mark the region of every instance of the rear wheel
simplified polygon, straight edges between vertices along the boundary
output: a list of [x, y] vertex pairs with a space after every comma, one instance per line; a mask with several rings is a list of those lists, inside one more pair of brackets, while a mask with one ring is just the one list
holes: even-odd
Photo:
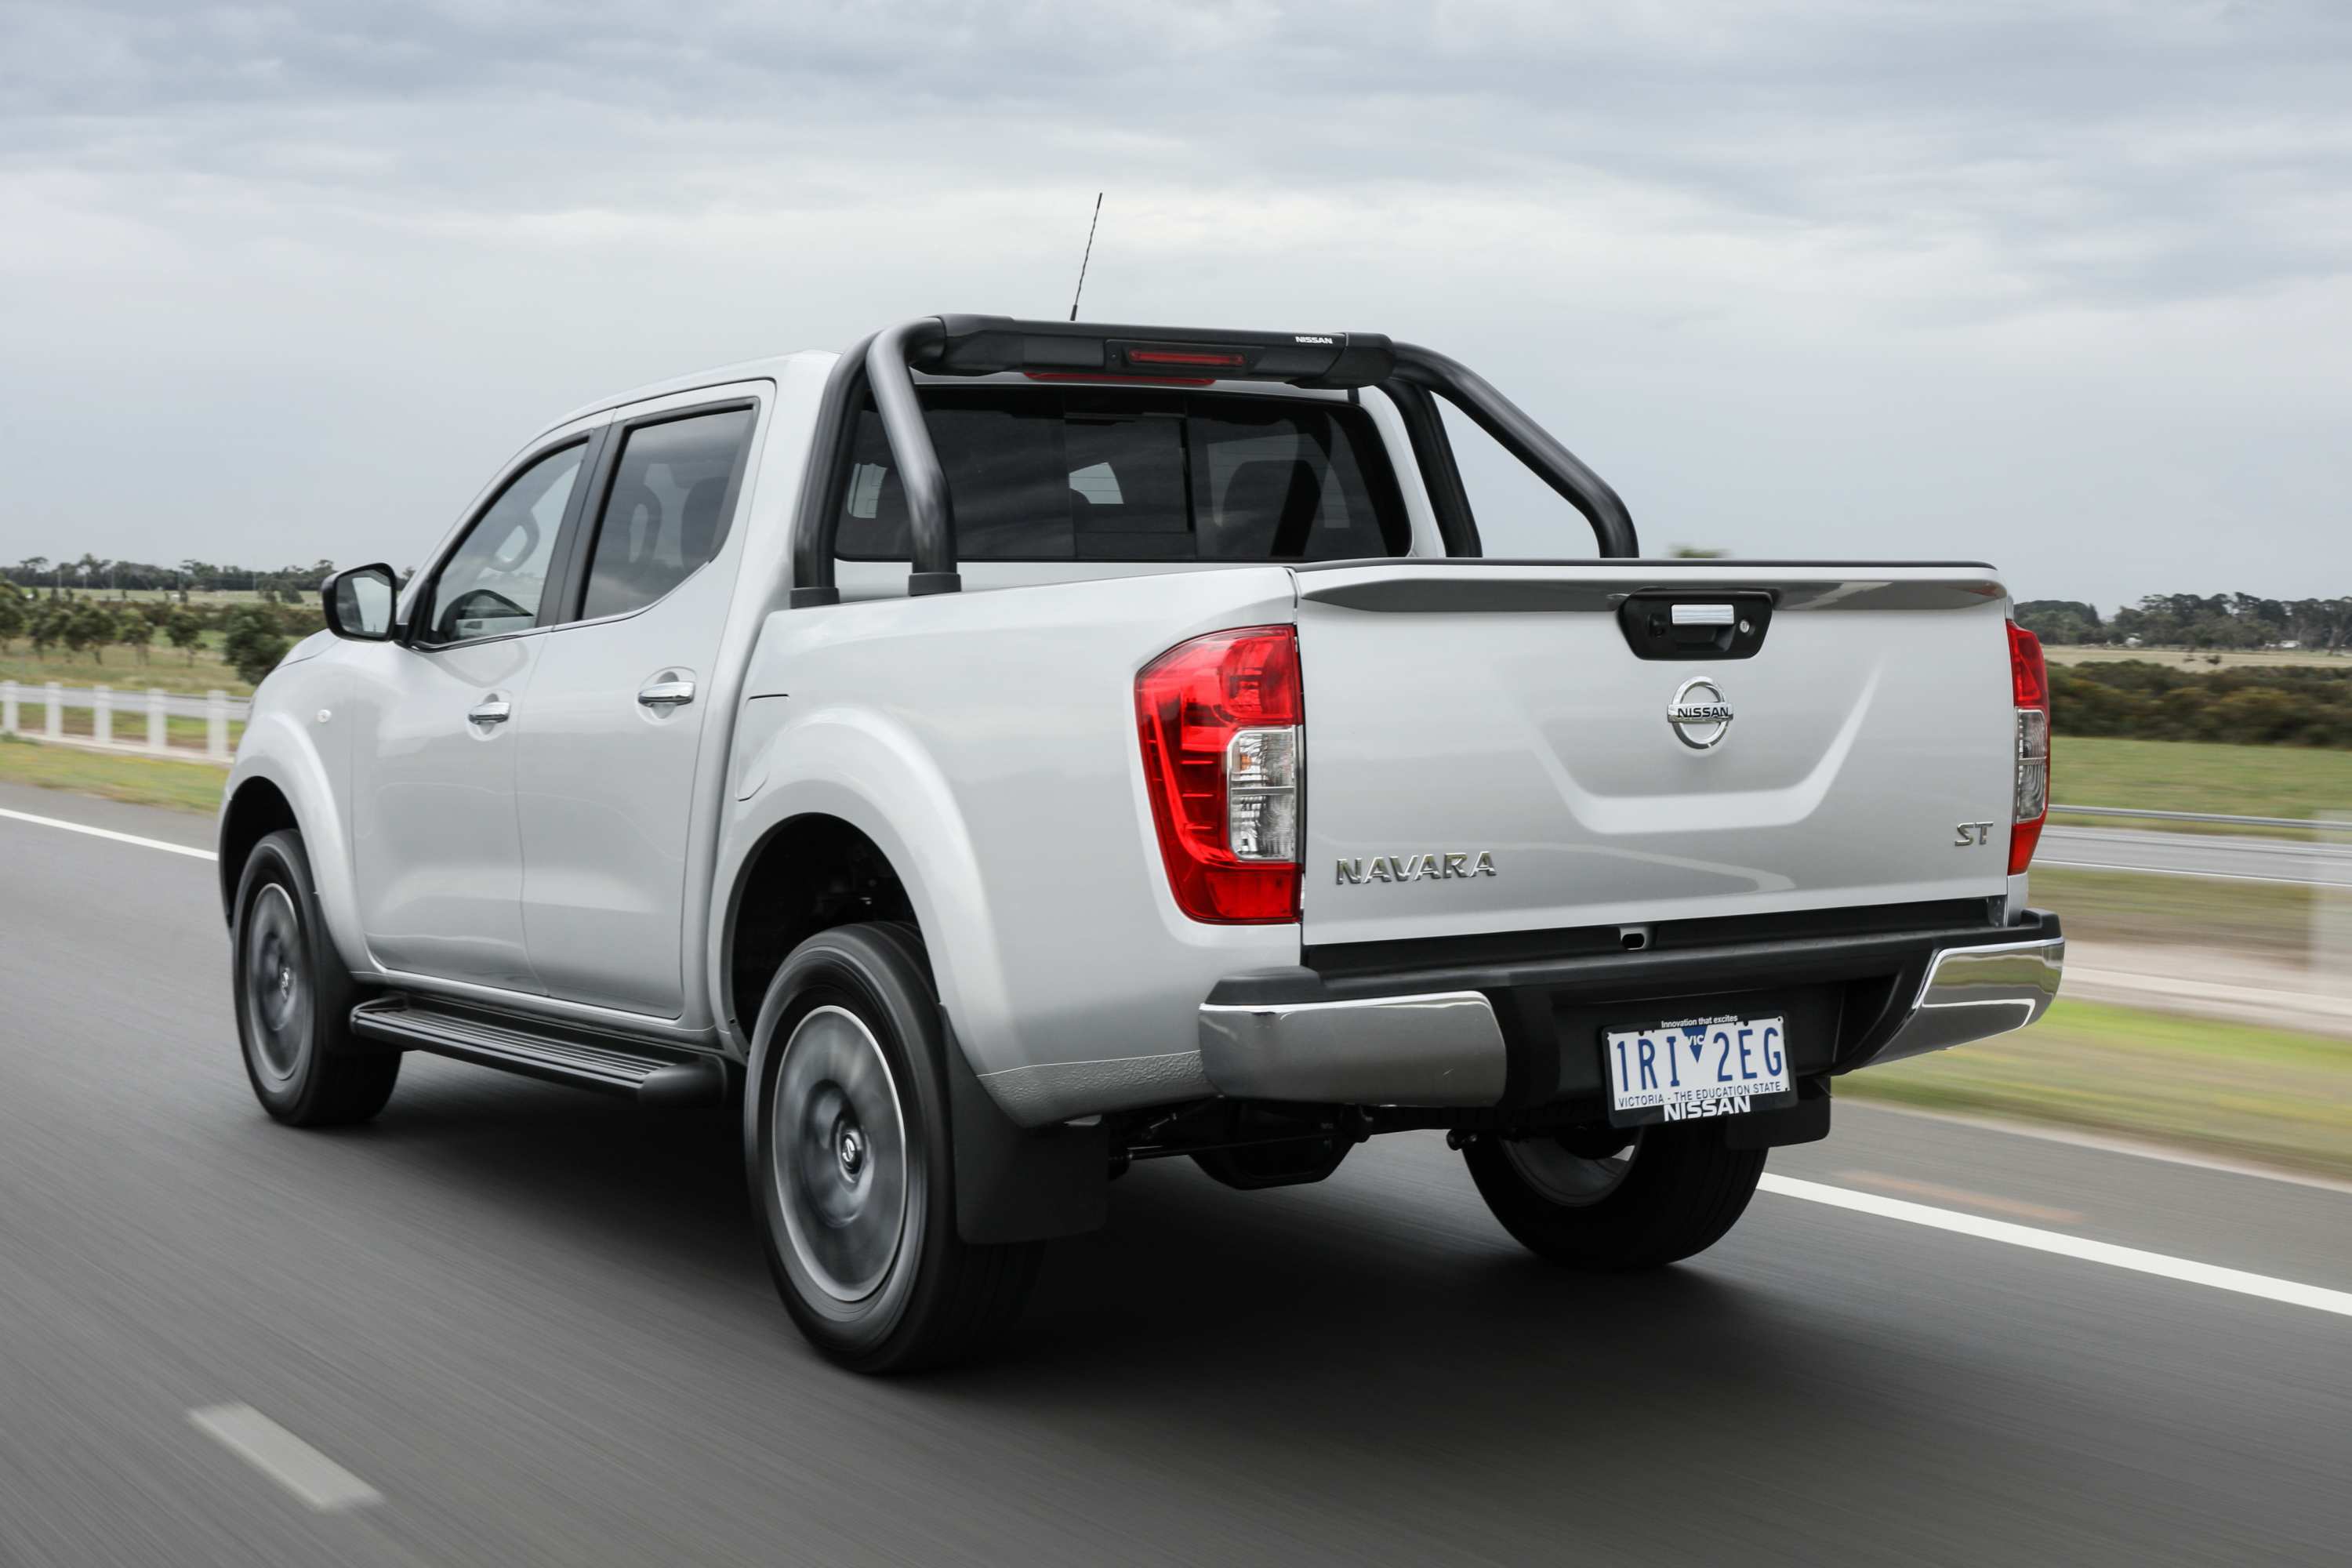
[[923, 949], [910, 927], [867, 923], [827, 930], [802, 943], [780, 968], [760, 1017], [746, 1107], [747, 1170], [771, 1271], [795, 1325], [828, 1358], [858, 1371], [882, 1373], [937, 1364], [971, 1353], [1015, 1318], [1036, 1273], [1042, 1245], [971, 1246], [957, 1236], [944, 1035]]
[[349, 1013], [360, 997], [327, 937], [300, 834], [289, 829], [270, 833], [255, 845], [243, 871], [236, 908], [233, 984], [243, 1058], [256, 1096], [271, 1117], [295, 1126], [326, 1126], [366, 1121], [382, 1110], [396, 1082], [401, 1055], [378, 1049], [355, 1039], [349, 1029]]
[[1490, 1210], [1513, 1237], [1537, 1255], [1566, 1266], [1596, 1271], [1633, 1270], [1659, 1267], [1697, 1254], [1724, 1237], [1744, 1212], [1762, 1175], [1766, 1151], [1729, 1149], [1716, 1128], [1659, 1125], [1624, 1135], [1583, 1130], [1563, 1135], [1509, 1139], [1486, 1135], [1465, 1147], [1465, 1162]]

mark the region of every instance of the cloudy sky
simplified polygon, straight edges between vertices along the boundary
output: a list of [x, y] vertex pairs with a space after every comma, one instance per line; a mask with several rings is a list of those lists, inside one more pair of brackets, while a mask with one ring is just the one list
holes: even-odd
[[[553, 416], [595, 395], [708, 363], [848, 341], [886, 320], [945, 310], [1052, 315], [1065, 311], [1095, 190], [1108, 190], [1086, 298], [1099, 319], [1390, 331], [1477, 364], [1612, 480], [1653, 547], [1699, 542], [1753, 556], [1989, 556], [2023, 595], [2118, 601], [2156, 590], [2352, 593], [2352, 9], [2336, 4], [1822, 0], [1768, 7], [1677, 0], [1610, 5], [944, 3], [605, 5], [593, 0], [224, 5], [0, 3], [0, 555], [415, 562], [499, 462]], [[1589, 542], [1573, 516], [1474, 460], [1491, 549], [1578, 554]]]

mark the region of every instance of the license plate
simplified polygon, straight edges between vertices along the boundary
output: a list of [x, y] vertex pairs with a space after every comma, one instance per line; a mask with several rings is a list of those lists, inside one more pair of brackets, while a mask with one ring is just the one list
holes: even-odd
[[1611, 1091], [1610, 1121], [1619, 1126], [1746, 1113], [1790, 1102], [1794, 1097], [1782, 1016], [1753, 1018], [1722, 1016], [1679, 1020], [1640, 1029], [1604, 1032], [1603, 1045]]

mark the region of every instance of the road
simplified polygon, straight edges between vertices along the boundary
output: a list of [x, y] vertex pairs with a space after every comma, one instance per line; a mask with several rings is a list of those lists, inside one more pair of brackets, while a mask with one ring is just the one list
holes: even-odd
[[[419, 1058], [380, 1122], [335, 1134], [278, 1129], [254, 1108], [234, 1057], [214, 868], [199, 859], [0, 817], [0, 1563], [244, 1564], [954, 1563], [2343, 1563], [2352, 1527], [2352, 1194], [1843, 1105], [1830, 1142], [1774, 1154], [1772, 1175], [1993, 1233], [1967, 1235], [1768, 1190], [1729, 1239], [1694, 1264], [1630, 1280], [1562, 1276], [1517, 1252], [1434, 1136], [1375, 1142], [1322, 1186], [1244, 1195], [1176, 1164], [1142, 1167], [1114, 1188], [1111, 1228], [1055, 1247], [1037, 1301], [1006, 1356], [928, 1381], [861, 1382], [817, 1363], [790, 1331], [756, 1256], [729, 1121], [719, 1112], [662, 1113]], [[29, 791], [0, 791], [0, 806], [200, 845], [202, 822]], [[2181, 1265], [2175, 1279], [2009, 1243], [2048, 1235], [2145, 1249]], [[2249, 1296], [2202, 1264], [2303, 1287]]]
[[2225, 879], [2302, 883], [2352, 889], [2352, 842], [2305, 842], [2248, 836], [2196, 834], [2159, 830], [2051, 826], [2045, 828], [2034, 862], [2034, 866], [2139, 872]]

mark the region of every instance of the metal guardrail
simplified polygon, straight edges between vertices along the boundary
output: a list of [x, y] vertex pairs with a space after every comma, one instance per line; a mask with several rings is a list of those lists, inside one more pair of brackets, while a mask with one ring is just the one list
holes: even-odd
[[2342, 820], [2271, 817], [2185, 812], [2170, 810], [2074, 805], [2053, 803], [2048, 809], [2053, 814], [2173, 821], [2231, 826], [2352, 832], [2352, 818]]
[[[251, 701], [214, 689], [201, 697], [151, 689], [141, 692], [118, 691], [109, 687], [68, 687], [56, 681], [32, 688], [11, 680], [0, 681], [0, 733], [70, 745], [187, 759], [195, 756], [219, 763], [230, 762], [229, 724], [249, 721]], [[205, 721], [205, 743], [202, 752], [170, 745], [168, 721], [174, 717]], [[91, 731], [88, 735], [65, 733], [62, 716], [67, 708], [92, 712]], [[145, 718], [143, 740], [116, 739], [116, 720]], [[37, 712], [39, 716], [37, 729], [25, 721]]]

